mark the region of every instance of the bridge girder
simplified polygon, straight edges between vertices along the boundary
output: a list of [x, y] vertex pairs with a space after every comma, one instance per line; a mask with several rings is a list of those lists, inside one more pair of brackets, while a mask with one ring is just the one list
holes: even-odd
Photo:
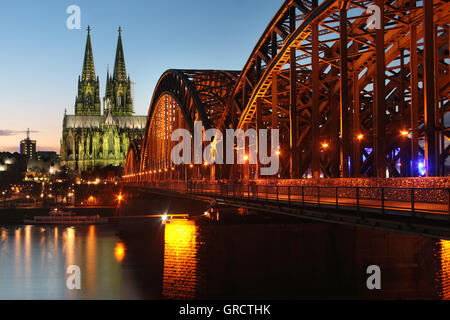
[[204, 70], [168, 70], [161, 77], [156, 87], [150, 106], [142, 150], [140, 170], [148, 175], [157, 174], [166, 177], [175, 175], [180, 176], [185, 174], [185, 168], [177, 168], [173, 170], [170, 157], [170, 152], [175, 143], [171, 141], [171, 135], [174, 130], [181, 128], [189, 130], [192, 135], [195, 121], [201, 121], [205, 129], [217, 127], [220, 116], [226, 107], [227, 99], [239, 74], [238, 71]]
[[129, 146], [125, 165], [124, 174], [126, 175], [130, 175], [134, 174], [139, 173], [140, 160], [141, 154], [142, 140], [131, 140]]
[[[161, 78], [155, 90], [149, 112], [147, 131], [162, 97], [170, 96], [186, 123], [186, 127], [192, 130], [193, 121], [201, 120], [206, 128], [271, 128], [280, 130], [281, 146], [281, 167], [280, 174], [282, 178], [384, 176], [394, 177], [419, 175], [418, 162], [428, 168], [427, 175], [446, 175], [445, 165], [450, 154], [450, 136], [448, 127], [449, 99], [449, 21], [450, 3], [440, 0], [420, 2], [413, 0], [377, 0], [357, 1], [335, 0], [313, 1], [287, 0], [281, 6], [257, 43], [242, 71], [168, 70]], [[380, 7], [381, 29], [368, 29], [368, 19], [371, 15], [365, 11], [372, 5]], [[148, 170], [145, 166], [148, 134], [142, 149], [141, 170]]]

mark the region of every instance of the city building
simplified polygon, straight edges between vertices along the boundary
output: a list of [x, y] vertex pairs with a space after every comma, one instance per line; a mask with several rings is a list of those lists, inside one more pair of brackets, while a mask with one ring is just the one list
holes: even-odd
[[38, 151], [37, 154], [37, 160], [47, 162], [55, 162], [59, 161], [59, 157], [57, 153], [54, 151]]
[[10, 184], [17, 183], [21, 182], [24, 178], [27, 170], [27, 164], [29, 160], [26, 154], [13, 153], [5, 152], [0, 152], [0, 188], [4, 188]]
[[36, 159], [37, 156], [36, 151], [36, 140], [31, 140], [30, 137], [29, 132], [29, 128], [27, 131], [27, 138], [20, 141], [20, 154], [26, 155], [28, 159]]
[[127, 75], [120, 27], [118, 38], [114, 68], [112, 77], [107, 70], [106, 86], [103, 101], [103, 111], [101, 107], [99, 78], [95, 73], [94, 60], [89, 26], [88, 30], [82, 74], [78, 81], [78, 92], [75, 103], [75, 115], [64, 115], [60, 154], [61, 160], [61, 165], [80, 172], [90, 171], [108, 166], [120, 166], [124, 165], [129, 144], [133, 139], [141, 139], [146, 125], [146, 116], [135, 116], [133, 109], [133, 84]]

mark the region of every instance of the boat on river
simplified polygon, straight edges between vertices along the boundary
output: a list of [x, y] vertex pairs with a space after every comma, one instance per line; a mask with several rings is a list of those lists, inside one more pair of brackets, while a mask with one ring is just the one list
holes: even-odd
[[69, 211], [65, 211], [58, 208], [55, 208], [50, 211], [48, 216], [34, 216], [33, 219], [25, 219], [24, 222], [26, 224], [30, 224], [59, 225], [80, 225], [84, 224], [87, 225], [107, 223], [108, 219], [100, 217], [100, 215], [84, 216], [77, 215], [76, 213]]

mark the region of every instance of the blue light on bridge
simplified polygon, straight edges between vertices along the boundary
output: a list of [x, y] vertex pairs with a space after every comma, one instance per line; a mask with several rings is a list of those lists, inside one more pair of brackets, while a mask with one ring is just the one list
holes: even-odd
[[419, 161], [418, 164], [418, 171], [420, 176], [425, 176], [426, 174], [426, 166], [424, 161]]

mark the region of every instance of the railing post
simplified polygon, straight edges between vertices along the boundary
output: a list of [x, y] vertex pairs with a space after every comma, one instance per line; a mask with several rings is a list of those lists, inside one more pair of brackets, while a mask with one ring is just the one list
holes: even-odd
[[381, 197], [382, 211], [383, 215], [385, 212], [385, 206], [384, 191], [384, 187], [381, 187]]
[[359, 188], [357, 185], [356, 189], [356, 193], [357, 207], [357, 211], [359, 215], [360, 212], [360, 201]]
[[320, 188], [318, 185], [317, 190], [318, 192], [317, 197], [318, 207], [320, 207]]
[[338, 198], [338, 188], [337, 186], [335, 190], [336, 192], [336, 209], [340, 208], [339, 207]]
[[415, 199], [414, 188], [411, 188], [410, 193], [411, 191], [411, 206], [412, 216], [415, 217]]
[[276, 188], [277, 202], [279, 201], [279, 188], [277, 184]]
[[450, 188], [447, 189], [448, 193], [448, 217], [450, 221]]
[[304, 208], [305, 203], [304, 198], [304, 186], [301, 186], [302, 201], [302, 205]]
[[288, 203], [291, 204], [291, 193], [290, 186], [288, 186]]
[[250, 198], [250, 184], [248, 184], [247, 187], [247, 198]]

